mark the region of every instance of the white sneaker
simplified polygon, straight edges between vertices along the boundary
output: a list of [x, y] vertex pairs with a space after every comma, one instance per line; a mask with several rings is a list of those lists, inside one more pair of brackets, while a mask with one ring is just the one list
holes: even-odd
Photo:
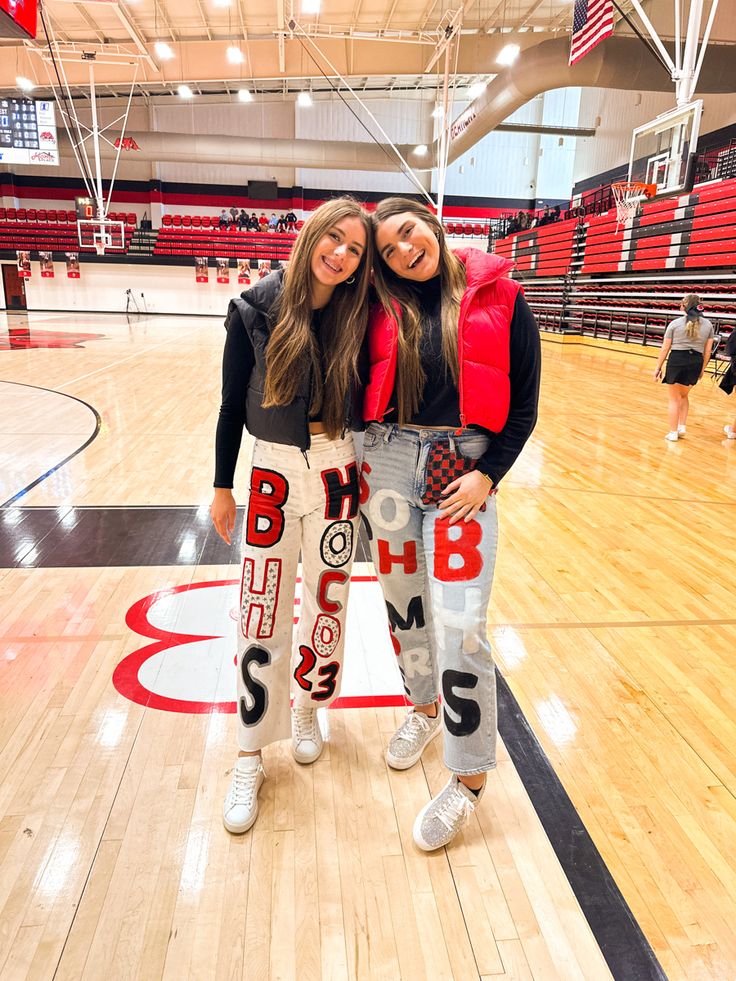
[[436, 717], [432, 718], [421, 712], [411, 709], [408, 713], [403, 723], [391, 738], [386, 755], [387, 762], [392, 768], [400, 770], [407, 769], [417, 763], [427, 745], [442, 729], [441, 711], [438, 705]]
[[234, 766], [231, 784], [223, 806], [223, 820], [225, 828], [233, 834], [241, 834], [248, 830], [255, 822], [258, 812], [258, 793], [265, 776], [260, 755], [256, 756], [238, 757]]
[[736, 439], [736, 430], [734, 430], [732, 426], [727, 425], [723, 427], [723, 431], [728, 439]]
[[679, 437], [678, 431], [671, 431], [666, 434], [665, 439], [669, 441], [677, 441]]
[[314, 762], [318, 759], [322, 752], [324, 744], [316, 709], [309, 707], [293, 706], [291, 712], [292, 740], [292, 752], [295, 760], [301, 764], [309, 764]]
[[686, 435], [686, 426], [684, 425], [678, 425], [678, 430], [677, 428], [678, 436], [682, 437]]
[[454, 773], [441, 792], [422, 809], [416, 818], [413, 829], [413, 837], [416, 845], [424, 851], [431, 851], [448, 845], [467, 822], [484, 793], [486, 784], [476, 794], [459, 781]]

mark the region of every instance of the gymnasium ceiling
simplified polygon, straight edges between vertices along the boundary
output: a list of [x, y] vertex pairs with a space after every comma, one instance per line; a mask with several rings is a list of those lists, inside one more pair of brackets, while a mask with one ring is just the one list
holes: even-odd
[[[136, 97], [171, 100], [181, 82], [189, 83], [197, 97], [235, 99], [239, 87], [283, 97], [306, 88], [316, 92], [342, 87], [336, 73], [345, 77], [353, 88], [370, 93], [404, 93], [436, 88], [445, 57], [436, 55], [448, 29], [461, 23], [460, 48], [450, 64], [459, 88], [492, 78], [500, 70], [495, 59], [509, 42], [524, 50], [571, 31], [572, 0], [465, 0], [452, 4], [444, 0], [288, 0], [56, 0], [46, 0], [46, 25], [62, 46], [66, 72], [75, 92], [83, 97], [88, 87], [88, 58], [95, 57], [95, 76], [101, 96], [126, 95], [136, 71]], [[46, 45], [41, 21], [36, 42], [0, 41], [0, 94], [16, 94], [15, 75], [25, 75], [38, 85], [37, 94], [48, 92], [52, 66], [43, 55]], [[722, 0], [712, 36], [716, 42], [736, 42], [736, 18], [732, 13], [733, 0]], [[645, 6], [664, 37], [671, 33], [673, 0], [651, 0]], [[174, 57], [164, 60], [156, 50], [156, 41], [168, 44]], [[226, 54], [230, 46], [242, 52], [242, 62], [230, 63]], [[618, 3], [624, 12], [632, 11], [629, 0]], [[617, 28], [618, 34], [631, 33], [623, 21]]]

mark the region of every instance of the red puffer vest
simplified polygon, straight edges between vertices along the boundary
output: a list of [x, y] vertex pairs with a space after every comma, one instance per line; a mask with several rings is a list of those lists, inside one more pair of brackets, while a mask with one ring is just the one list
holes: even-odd
[[[455, 251], [456, 256], [465, 264], [467, 286], [460, 305], [458, 328], [459, 362], [459, 401], [461, 425], [476, 424], [492, 432], [501, 432], [506, 422], [510, 406], [509, 351], [510, 326], [519, 285], [504, 275], [514, 266], [510, 260], [471, 248]], [[368, 328], [370, 368], [369, 380], [365, 392], [363, 414], [364, 421], [382, 420], [394, 387], [398, 345], [398, 323], [378, 303], [371, 311]], [[400, 311], [396, 304], [397, 318]]]

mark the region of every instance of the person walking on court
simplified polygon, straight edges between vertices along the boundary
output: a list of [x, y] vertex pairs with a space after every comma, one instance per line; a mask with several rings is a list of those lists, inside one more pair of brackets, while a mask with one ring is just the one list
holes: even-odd
[[[370, 219], [359, 203], [343, 197], [316, 208], [295, 244], [287, 271], [277, 270], [229, 304], [223, 364], [222, 403], [217, 424], [215, 490], [210, 514], [218, 534], [230, 545], [235, 520], [234, 475], [244, 427], [256, 440], [249, 472], [244, 529], [237, 664], [238, 757], [223, 808], [224, 826], [234, 834], [250, 829], [258, 814], [258, 792], [265, 775], [260, 753], [268, 744], [291, 735], [293, 757], [302, 764], [316, 761], [324, 745], [315, 709], [333, 702], [340, 690], [349, 581], [358, 530], [359, 482], [351, 428], [358, 358], [365, 336], [372, 248]], [[294, 679], [291, 674], [294, 599], [300, 551], [302, 567], [302, 587]], [[290, 688], [293, 680], [295, 698], [290, 711]]]
[[451, 773], [448, 783], [418, 814], [412, 831], [419, 848], [430, 850], [450, 844], [484, 793], [487, 772], [496, 766], [496, 674], [485, 627], [497, 545], [496, 488], [521, 451], [536, 423], [540, 372], [540, 341], [538, 327], [518, 284], [507, 277], [511, 261], [473, 249], [449, 251], [441, 222], [424, 206], [399, 197], [380, 201], [374, 214], [376, 304], [371, 311], [368, 332], [370, 370], [365, 389], [363, 416], [366, 423], [361, 501], [373, 559], [385, 597], [392, 639], [411, 710], [388, 744], [387, 762], [394, 769], [406, 769], [417, 763], [428, 743], [444, 729], [444, 761]]
[[[698, 295], [690, 293], [684, 296], [680, 305], [682, 316], [670, 322], [666, 329], [653, 377], [655, 381], [662, 380], [669, 388], [669, 430], [664, 438], [669, 441], [676, 441], [686, 435], [686, 426], [689, 410], [689, 392], [702, 377], [711, 355], [714, 333], [712, 323], [702, 315], [704, 311]], [[666, 359], [667, 364], [663, 375], [662, 369]]]
[[[724, 347], [724, 352], [730, 359], [730, 363], [719, 383], [719, 386], [726, 394], [731, 395], [736, 387], [736, 328], [732, 328]], [[736, 439], [736, 418], [733, 424], [724, 426], [723, 431], [728, 439], [732, 440]]]

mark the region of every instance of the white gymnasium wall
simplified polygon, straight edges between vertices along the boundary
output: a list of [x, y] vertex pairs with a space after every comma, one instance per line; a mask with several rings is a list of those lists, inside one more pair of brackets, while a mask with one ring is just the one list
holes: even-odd
[[[597, 126], [596, 136], [591, 138], [578, 138], [573, 173], [573, 183], [628, 163], [633, 129], [675, 106], [674, 94], [594, 89], [583, 89], [580, 110], [580, 126]], [[736, 103], [732, 95], [709, 95], [704, 97], [704, 111], [701, 123], [701, 133], [711, 132], [736, 121]], [[600, 116], [600, 124], [595, 123]]]
[[195, 281], [194, 259], [190, 267], [88, 263], [80, 263], [80, 279], [67, 279], [65, 262], [55, 262], [55, 278], [43, 280], [40, 275], [40, 263], [32, 261], [32, 277], [25, 281], [28, 310], [116, 312], [124, 313], [126, 305], [126, 289], [133, 289], [140, 306], [140, 293], [144, 292], [147, 309], [151, 313], [225, 315], [230, 297], [240, 293], [244, 287], [237, 284], [237, 269], [230, 269], [230, 284], [217, 284], [215, 268], [209, 269], [209, 283], [198, 285]]
[[[224, 134], [243, 137], [293, 139], [295, 135], [294, 105], [292, 100], [264, 101], [259, 100], [252, 103], [213, 104], [197, 105], [194, 99], [190, 102], [151, 107], [154, 128], [158, 131], [210, 134]], [[296, 183], [294, 168], [278, 167], [275, 160], [273, 166], [263, 167], [233, 164], [227, 165], [164, 162], [155, 165], [157, 178], [167, 182], [181, 182], [209, 185], [215, 192], [218, 184], [239, 185], [245, 186], [249, 180], [275, 180], [282, 186], [290, 187]]]
[[[371, 132], [380, 143], [385, 141], [372, 120], [358, 102], [348, 97], [351, 108], [370, 132], [366, 131], [350, 109], [336, 95], [328, 99], [315, 101], [310, 108], [295, 107], [295, 134], [298, 139], [362, 142], [372, 142]], [[393, 143], [427, 143], [431, 138], [431, 112], [434, 106], [434, 98], [428, 100], [426, 92], [423, 98], [398, 97], [390, 99], [368, 98], [364, 100]], [[333, 190], [380, 191], [400, 194], [414, 191], [414, 185], [397, 167], [394, 172], [371, 172], [301, 168], [296, 171], [296, 183], [305, 187]], [[428, 172], [424, 172], [423, 181], [428, 181]]]
[[[535, 134], [523, 134], [508, 132], [494, 132], [487, 135], [448, 167], [444, 194], [458, 196], [478, 196], [525, 199], [535, 197], [539, 136]], [[541, 123], [543, 114], [543, 97], [540, 96], [526, 104], [510, 117], [507, 121], [528, 124]], [[457, 120], [469, 103], [456, 101], [453, 107], [452, 118]], [[437, 173], [433, 177], [433, 190], [437, 190]]]
[[[571, 194], [578, 137], [562, 137], [554, 135], [540, 135], [537, 163], [536, 197], [539, 204], [559, 200], [568, 200]], [[580, 112], [581, 88], [566, 88], [545, 92], [542, 121], [543, 125], [577, 126]]]

